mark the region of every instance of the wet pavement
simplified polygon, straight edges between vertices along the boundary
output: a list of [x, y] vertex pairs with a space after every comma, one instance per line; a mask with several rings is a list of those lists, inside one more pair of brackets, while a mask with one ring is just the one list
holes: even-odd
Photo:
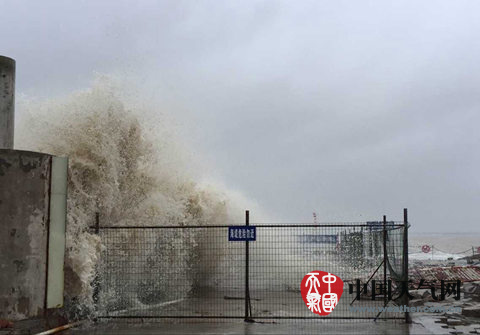
[[375, 322], [358, 320], [352, 321], [297, 321], [293, 320], [285, 321], [247, 323], [242, 321], [220, 322], [189, 322], [186, 320], [183, 322], [169, 323], [165, 322], [151, 323], [141, 323], [113, 322], [84, 325], [80, 328], [68, 330], [64, 334], [74, 335], [119, 334], [117, 335], [138, 334], [142, 335], [153, 334], [262, 334], [393, 334], [433, 334], [419, 324], [414, 324], [408, 325], [402, 322], [380, 321]]

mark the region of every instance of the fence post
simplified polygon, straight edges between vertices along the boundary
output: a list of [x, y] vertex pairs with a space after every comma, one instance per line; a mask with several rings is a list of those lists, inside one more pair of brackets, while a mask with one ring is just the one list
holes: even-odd
[[[409, 299], [408, 295], [409, 287], [409, 283], [408, 281], [409, 277], [408, 244], [408, 209], [404, 208], [404, 223], [403, 246], [403, 280], [405, 280], [405, 289], [406, 291], [404, 295], [404, 305], [408, 307], [409, 305]], [[405, 310], [405, 323], [411, 323], [412, 321], [407, 308]]]
[[99, 233], [99, 212], [96, 212], [95, 215], [95, 234], [98, 235]]
[[[94, 306], [95, 310], [98, 310], [99, 290], [99, 278], [98, 269], [95, 269], [95, 276], [93, 280], [93, 293], [92, 297], [94, 302]], [[95, 234], [99, 236], [99, 227], [100, 221], [99, 216], [99, 212], [95, 212]]]
[[[249, 241], [246, 241], [245, 248], [245, 312], [244, 321], [247, 322], [252, 322], [251, 317], [251, 311], [249, 287]], [[246, 210], [245, 215], [245, 226], [249, 227], [249, 210]]]
[[[388, 303], [387, 288], [387, 240], [386, 219], [386, 215], [384, 215], [383, 218], [383, 245], [384, 257], [383, 261], [384, 265], [384, 278], [383, 282], [384, 286], [383, 285], [384, 291], [384, 303], [385, 307]], [[375, 286], [373, 289], [375, 290]]]

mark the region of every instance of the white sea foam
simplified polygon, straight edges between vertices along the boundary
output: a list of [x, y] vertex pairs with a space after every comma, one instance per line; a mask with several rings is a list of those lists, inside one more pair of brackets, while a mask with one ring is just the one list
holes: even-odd
[[[60, 99], [38, 101], [20, 97], [16, 138], [17, 149], [45, 152], [69, 158], [68, 207], [66, 264], [66, 299], [74, 302], [75, 309], [92, 309], [92, 282], [102, 246], [101, 239], [89, 232], [88, 227], [94, 224], [95, 213], [99, 211], [102, 225], [127, 226], [158, 225], [214, 225], [241, 222], [247, 201], [236, 191], [229, 198], [229, 191], [203, 182], [200, 176], [193, 177], [190, 173], [195, 162], [189, 161], [181, 139], [177, 138], [168, 117], [154, 111], [146, 113], [142, 103], [138, 106], [124, 98], [122, 92], [104, 80], [99, 80], [90, 88]], [[185, 246], [185, 252], [173, 255], [177, 271], [187, 271], [190, 254]], [[190, 252], [198, 244], [193, 235], [177, 237], [191, 247]], [[208, 254], [208, 262], [197, 261], [201, 265], [214, 266], [215, 258]], [[155, 115], [153, 120], [147, 115]]]

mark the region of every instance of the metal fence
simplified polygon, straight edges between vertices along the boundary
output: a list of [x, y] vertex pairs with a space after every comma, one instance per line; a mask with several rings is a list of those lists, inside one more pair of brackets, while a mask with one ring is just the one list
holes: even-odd
[[[256, 227], [256, 242], [232, 242], [228, 240], [228, 226], [162, 226], [140, 227], [95, 227], [104, 247], [99, 268], [95, 299], [97, 303], [99, 317], [118, 318], [241, 318], [246, 320], [265, 319], [368, 319], [383, 318], [404, 319], [404, 314], [380, 313], [372, 310], [352, 311], [351, 306], [380, 307], [401, 302], [387, 299], [387, 294], [376, 293], [376, 300], [372, 300], [372, 282], [383, 283], [391, 279], [393, 293], [398, 293], [402, 281], [406, 280], [407, 258], [407, 227], [406, 222], [375, 222], [331, 224], [250, 224]], [[344, 292], [335, 309], [329, 316], [321, 317], [310, 312], [304, 303], [300, 293], [300, 284], [305, 274], [315, 270], [329, 272], [339, 276], [344, 281]], [[362, 292], [359, 297], [355, 292], [357, 280], [361, 281]]]

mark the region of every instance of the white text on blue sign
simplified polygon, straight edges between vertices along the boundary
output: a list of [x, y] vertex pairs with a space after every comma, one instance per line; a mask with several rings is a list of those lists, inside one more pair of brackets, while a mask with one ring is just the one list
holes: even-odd
[[256, 227], [254, 226], [230, 226], [228, 230], [228, 240], [231, 241], [255, 241], [256, 239]]

